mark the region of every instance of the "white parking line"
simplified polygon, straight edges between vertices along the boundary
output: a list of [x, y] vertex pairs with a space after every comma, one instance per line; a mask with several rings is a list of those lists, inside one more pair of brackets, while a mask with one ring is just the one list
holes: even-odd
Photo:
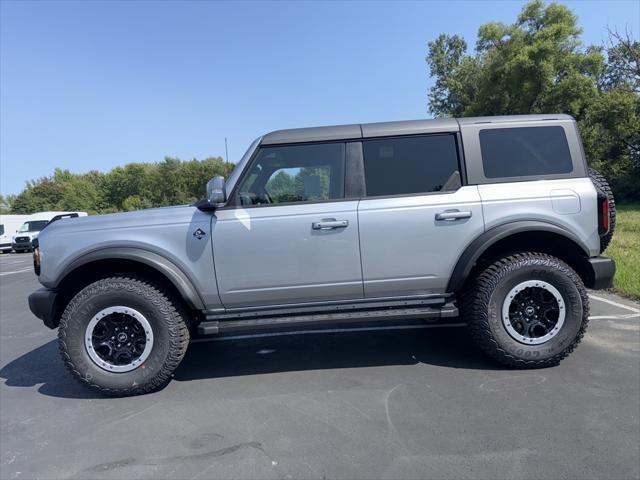
[[590, 316], [589, 318], [590, 320], [609, 319], [628, 319], [633, 318], [640, 317], [640, 313], [636, 314], [637, 313], [631, 313], [633, 314], [617, 315], [610, 315], [594, 316]]
[[19, 270], [7, 272], [2, 272], [1, 271], [0, 276], [10, 275], [12, 274], [26, 272], [32, 270], [32, 268], [27, 268], [25, 269]]
[[626, 309], [635, 313], [640, 313], [640, 309], [635, 308], [628, 305], [623, 304], [604, 298], [595, 295], [589, 294], [589, 298], [600, 301], [617, 307]]

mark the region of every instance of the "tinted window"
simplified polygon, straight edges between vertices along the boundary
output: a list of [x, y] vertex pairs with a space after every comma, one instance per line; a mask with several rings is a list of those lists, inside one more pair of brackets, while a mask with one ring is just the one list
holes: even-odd
[[484, 129], [479, 132], [483, 163], [484, 175], [488, 178], [531, 176], [568, 173], [572, 172], [573, 167], [566, 136], [563, 128], [559, 126], [533, 127]]
[[461, 186], [455, 135], [433, 135], [431, 136], [390, 138], [364, 141], [363, 146], [367, 196], [380, 196], [455, 190]]
[[47, 225], [48, 221], [46, 220], [37, 220], [35, 221], [29, 221], [24, 223], [21, 227], [19, 231], [20, 232], [37, 231], [41, 231]]
[[241, 205], [250, 205], [273, 204], [309, 201], [320, 201], [343, 198], [345, 178], [345, 143], [327, 143], [312, 145], [297, 145], [261, 148], [249, 171], [245, 175], [240, 185], [238, 195]]

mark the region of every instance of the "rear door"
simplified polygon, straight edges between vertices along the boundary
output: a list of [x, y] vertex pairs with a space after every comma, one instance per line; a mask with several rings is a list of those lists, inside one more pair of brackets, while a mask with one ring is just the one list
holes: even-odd
[[366, 194], [358, 207], [364, 289], [365, 297], [432, 295], [444, 293], [451, 274], [459, 257], [469, 242], [484, 231], [482, 208], [477, 186], [463, 186], [459, 156], [458, 138], [455, 133], [436, 134], [363, 140], [364, 167]]
[[359, 299], [363, 297], [357, 217], [357, 199], [347, 199], [345, 193], [346, 145], [343, 141], [315, 144], [268, 146], [261, 147], [240, 180], [232, 199], [237, 205], [217, 210], [213, 231], [213, 243], [217, 282], [222, 303], [227, 308], [326, 301]]

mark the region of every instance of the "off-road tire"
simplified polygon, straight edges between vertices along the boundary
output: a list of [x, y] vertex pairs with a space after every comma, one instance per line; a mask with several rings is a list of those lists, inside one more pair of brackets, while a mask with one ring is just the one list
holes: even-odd
[[[542, 253], [527, 252], [513, 255], [496, 261], [481, 272], [462, 295], [462, 315], [467, 322], [470, 335], [476, 345], [487, 354], [508, 367], [521, 369], [542, 368], [556, 365], [573, 351], [580, 342], [588, 326], [589, 308], [587, 292], [581, 279], [572, 268], [558, 258]], [[528, 280], [542, 280], [554, 286], [562, 295], [566, 309], [565, 321], [558, 334], [540, 345], [527, 345], [519, 342], [508, 333], [502, 321], [502, 305], [509, 291], [520, 283]]]
[[[90, 284], [73, 297], [67, 306], [61, 318], [58, 337], [61, 355], [67, 367], [75, 378], [83, 385], [108, 396], [129, 396], [150, 393], [166, 384], [185, 355], [189, 341], [189, 331], [184, 316], [184, 309], [160, 288], [145, 280], [131, 276], [104, 278]], [[153, 346], [148, 358], [138, 367], [131, 371], [121, 373], [109, 372], [96, 365], [87, 352], [84, 339], [86, 329], [93, 316], [104, 308], [116, 305], [128, 306], [135, 309], [143, 314], [151, 325], [153, 332]]]
[[600, 237], [600, 251], [601, 253], [605, 251], [612, 239], [616, 224], [616, 211], [614, 195], [606, 178], [595, 169], [589, 168], [589, 176], [597, 190], [598, 190], [607, 197], [609, 214], [609, 231], [604, 235]]

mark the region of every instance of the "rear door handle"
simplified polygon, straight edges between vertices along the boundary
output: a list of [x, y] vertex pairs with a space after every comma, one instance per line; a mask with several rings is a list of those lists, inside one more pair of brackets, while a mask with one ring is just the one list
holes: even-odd
[[348, 220], [344, 220], [326, 219], [328, 220], [323, 220], [319, 222], [312, 222], [312, 229], [317, 230], [329, 230], [333, 229], [344, 228], [348, 226]]
[[451, 211], [447, 211], [435, 214], [435, 219], [438, 221], [453, 221], [463, 219], [472, 218], [472, 211], [463, 211], [453, 210]]

